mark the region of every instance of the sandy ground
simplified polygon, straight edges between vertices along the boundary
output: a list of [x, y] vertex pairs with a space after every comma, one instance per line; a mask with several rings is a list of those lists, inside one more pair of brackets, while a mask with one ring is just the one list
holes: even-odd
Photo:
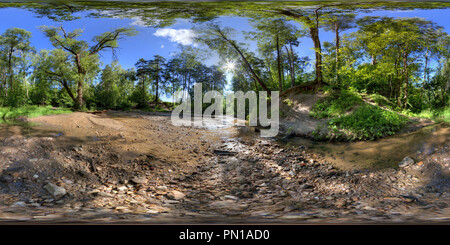
[[[449, 222], [448, 144], [434, 149], [404, 168], [388, 169], [377, 171], [346, 171], [334, 168], [330, 163], [304, 147], [279, 145], [276, 141], [260, 138], [253, 128], [241, 127], [206, 129], [172, 126], [169, 116], [160, 113], [112, 112], [101, 114], [77, 113], [39, 117], [29, 120], [40, 125], [27, 126], [2, 125], [0, 168], [0, 221], [57, 222], [93, 222], [198, 223], [211, 222], [224, 223], [273, 222], [277, 223], [368, 222]], [[62, 195], [48, 188], [49, 184], [65, 189]]]

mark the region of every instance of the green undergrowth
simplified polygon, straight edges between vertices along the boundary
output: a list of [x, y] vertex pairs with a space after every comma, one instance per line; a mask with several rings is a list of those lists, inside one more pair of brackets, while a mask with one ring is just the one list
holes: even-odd
[[73, 112], [69, 109], [63, 108], [54, 108], [51, 106], [45, 106], [29, 105], [27, 106], [17, 107], [13, 108], [9, 107], [1, 107], [0, 110], [0, 118], [5, 119], [13, 120], [18, 118], [21, 117], [35, 117], [54, 114], [62, 114], [69, 113]]
[[351, 91], [347, 90], [342, 90], [338, 91], [324, 92], [328, 95], [326, 97], [315, 104], [312, 108], [310, 112], [310, 116], [321, 119], [328, 118], [337, 117], [346, 113], [357, 106], [363, 104], [363, 101], [360, 95]]
[[390, 101], [385, 97], [381, 95], [377, 94], [371, 94], [366, 97], [373, 101], [376, 105], [383, 107], [385, 107], [389, 109], [393, 110], [396, 108], [395, 104]]
[[406, 114], [409, 116], [423, 118], [430, 119], [437, 122], [443, 122], [450, 123], [450, 107], [447, 107], [441, 110], [434, 110], [428, 109], [424, 110], [419, 113], [404, 112], [404, 114]]
[[[313, 133], [314, 138], [321, 140], [344, 141], [367, 140], [374, 140], [383, 137], [395, 134], [410, 121], [407, 117], [395, 112], [383, 109], [378, 106], [372, 105], [364, 102], [359, 94], [348, 90], [342, 90], [338, 91], [333, 91], [325, 98], [314, 105], [311, 111], [310, 115], [316, 118], [321, 118], [329, 119], [323, 124], [319, 125]], [[384, 97], [372, 96], [371, 98], [376, 104], [385, 106], [389, 105], [389, 101], [385, 101]]]

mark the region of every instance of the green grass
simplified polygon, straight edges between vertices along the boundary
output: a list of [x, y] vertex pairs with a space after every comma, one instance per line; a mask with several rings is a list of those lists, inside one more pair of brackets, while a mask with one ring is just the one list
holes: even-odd
[[166, 113], [171, 112], [171, 111], [164, 108], [160, 105], [155, 106], [157, 107], [152, 107], [142, 108], [141, 110], [149, 112], [162, 112]]
[[419, 113], [414, 113], [408, 112], [406, 113], [410, 116], [416, 117], [429, 119], [433, 120], [437, 122], [443, 122], [450, 123], [450, 107], [447, 107], [441, 110], [434, 110], [428, 109], [424, 110]]
[[343, 115], [352, 109], [359, 105], [363, 105], [363, 101], [360, 95], [354, 92], [347, 90], [343, 89], [339, 91], [332, 91], [328, 96], [321, 100], [313, 106], [310, 112], [310, 116], [321, 119], [324, 118], [332, 118], [337, 117]]
[[409, 119], [394, 112], [384, 110], [376, 106], [366, 104], [357, 108], [355, 111], [348, 115], [330, 119], [327, 123], [327, 134], [324, 135], [326, 139], [342, 141], [365, 140], [373, 140], [390, 135], [393, 135], [409, 122]]
[[63, 108], [57, 108], [55, 109], [50, 106], [42, 107], [44, 106], [28, 105], [30, 106], [25, 106], [14, 108], [6, 107], [0, 108], [0, 118], [4, 119], [13, 120], [19, 117], [36, 117], [45, 115], [58, 114], [70, 113], [73, 112], [69, 109]]
[[378, 105], [376, 106], [364, 102], [360, 94], [349, 90], [332, 90], [328, 96], [321, 100], [313, 106], [310, 115], [320, 119], [324, 118], [329, 119], [325, 125], [321, 125], [317, 127], [313, 134], [316, 139], [325, 140], [343, 141], [366, 140], [373, 140], [390, 135], [395, 134], [410, 121], [407, 117], [392, 111], [385, 110], [379, 107], [380, 106], [391, 108], [393, 104], [389, 100], [382, 96], [378, 95], [369, 95], [368, 97]]
[[381, 95], [377, 94], [372, 94], [368, 96], [366, 96], [370, 99], [376, 104], [379, 106], [385, 107], [389, 109], [394, 110], [396, 106], [390, 101], [385, 97]]

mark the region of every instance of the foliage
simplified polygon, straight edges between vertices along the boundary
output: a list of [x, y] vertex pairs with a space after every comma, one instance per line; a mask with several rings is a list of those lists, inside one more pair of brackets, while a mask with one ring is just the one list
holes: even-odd
[[12, 108], [10, 107], [4, 107], [0, 108], [0, 117], [3, 119], [13, 119], [24, 116], [25, 117], [36, 117], [45, 115], [70, 113], [73, 112], [69, 109], [59, 108], [54, 108], [51, 106], [46, 106], [29, 105], [25, 106]]
[[410, 121], [409, 119], [395, 112], [384, 110], [376, 106], [365, 104], [367, 105], [360, 106], [353, 112], [347, 115], [330, 119], [327, 123], [327, 128], [326, 135], [316, 135], [316, 136], [325, 138], [331, 140], [374, 140], [386, 136], [394, 134]]
[[342, 89], [337, 91], [331, 91], [329, 95], [315, 104], [311, 110], [310, 115], [317, 118], [330, 118], [340, 116], [346, 113], [355, 107], [363, 103], [361, 96], [356, 93], [349, 90]]

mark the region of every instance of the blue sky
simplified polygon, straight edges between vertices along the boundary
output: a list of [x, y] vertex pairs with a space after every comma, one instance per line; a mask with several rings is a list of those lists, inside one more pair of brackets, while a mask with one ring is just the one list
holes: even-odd
[[[104, 18], [83, 18], [63, 23], [66, 30], [71, 30], [80, 28], [84, 28], [84, 32], [81, 38], [84, 40], [90, 41], [94, 36], [118, 27], [134, 26], [139, 33], [137, 36], [127, 38], [119, 42], [120, 49], [118, 55], [119, 63], [125, 68], [133, 67], [137, 60], [141, 58], [150, 59], [155, 55], [159, 55], [168, 58], [175, 52], [179, 50], [180, 41], [175, 38], [184, 38], [177, 31], [185, 29], [190, 30], [193, 26], [188, 20], [179, 20], [173, 25], [169, 27], [172, 32], [160, 30], [156, 28], [141, 26], [136, 19]], [[34, 14], [23, 9], [9, 8], [0, 9], [0, 33], [2, 33], [7, 29], [13, 27], [22, 28], [32, 32], [32, 44], [37, 50], [44, 49], [54, 49], [49, 41], [40, 31], [38, 27], [42, 25], [57, 26], [62, 24], [50, 20], [46, 18], [36, 18]], [[436, 22], [439, 25], [443, 26], [447, 32], [450, 30], [450, 21], [448, 21], [449, 9], [438, 9], [434, 10], [389, 11], [375, 11], [371, 13], [358, 14], [358, 18], [366, 15], [381, 16], [404, 17], [419, 17]], [[231, 17], [220, 17], [219, 21], [225, 26], [231, 27], [239, 31], [248, 31], [252, 28], [245, 18]], [[300, 39], [301, 43], [296, 51], [302, 56], [309, 56], [313, 61], [314, 57], [313, 44], [309, 37]], [[332, 42], [334, 38], [334, 33], [321, 30], [320, 35], [321, 41], [327, 41]], [[112, 53], [107, 51], [102, 53], [102, 61], [105, 66], [112, 61]], [[216, 55], [212, 51], [210, 57], [205, 63], [211, 65], [219, 61]], [[245, 42], [249, 42], [251, 50], [255, 48], [255, 44], [250, 41], [244, 39], [242, 35], [234, 37], [240, 41]], [[158, 33], [166, 35], [154, 35]], [[354, 31], [353, 29], [346, 32]]]

